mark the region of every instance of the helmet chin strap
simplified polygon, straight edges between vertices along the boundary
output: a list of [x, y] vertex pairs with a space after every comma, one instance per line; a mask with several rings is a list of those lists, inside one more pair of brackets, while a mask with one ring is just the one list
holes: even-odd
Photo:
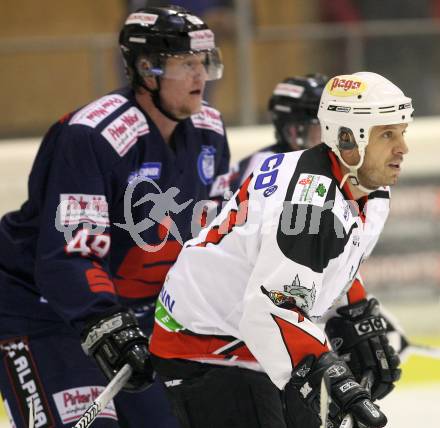
[[162, 105], [161, 99], [160, 96], [160, 90], [161, 88], [160, 83], [160, 79], [156, 76], [157, 89], [153, 90], [148, 88], [145, 84], [146, 83], [142, 83], [142, 87], [147, 90], [151, 94], [153, 103], [156, 108], [165, 116], [169, 119], [173, 121], [178, 123], [181, 122], [187, 118], [180, 119], [175, 116], [170, 112], [165, 109]]
[[377, 189], [370, 189], [366, 187], [361, 184], [358, 175], [358, 170], [362, 165], [364, 161], [365, 155], [365, 147], [359, 150], [360, 158], [359, 162], [355, 165], [350, 165], [346, 163], [342, 157], [339, 148], [336, 153], [336, 154], [339, 159], [344, 166], [349, 170], [343, 177], [340, 184], [340, 188], [341, 190], [348, 178], [350, 179], [350, 183], [364, 193], [369, 194]]

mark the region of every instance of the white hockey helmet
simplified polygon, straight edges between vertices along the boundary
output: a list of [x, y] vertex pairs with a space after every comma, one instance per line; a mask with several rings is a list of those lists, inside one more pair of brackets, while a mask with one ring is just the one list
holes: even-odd
[[[368, 143], [371, 128], [375, 126], [408, 123], [412, 121], [413, 111], [411, 98], [406, 97], [400, 89], [387, 79], [378, 74], [370, 72], [360, 72], [349, 75], [341, 75], [333, 77], [327, 84], [322, 95], [318, 112], [321, 128], [321, 140], [332, 149], [341, 161], [350, 171], [349, 175], [357, 178], [357, 171], [363, 163], [366, 147]], [[356, 147], [359, 149], [360, 159], [359, 163], [353, 166], [349, 165], [342, 159], [340, 151], [346, 149], [352, 149]], [[341, 131], [346, 133], [352, 131], [352, 140], [341, 138]]]

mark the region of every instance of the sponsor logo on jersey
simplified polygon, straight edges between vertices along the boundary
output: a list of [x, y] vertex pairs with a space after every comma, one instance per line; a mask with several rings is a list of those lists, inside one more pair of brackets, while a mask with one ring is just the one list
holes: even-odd
[[215, 172], [215, 157], [216, 149], [211, 146], [202, 146], [202, 150], [199, 155], [197, 163], [199, 176], [202, 182], [206, 185], [213, 183], [213, 179]]
[[[69, 424], [79, 419], [104, 389], [102, 386], [84, 386], [61, 391], [52, 395], [61, 420], [63, 424]], [[117, 420], [117, 417], [113, 400], [110, 401], [103, 410], [99, 413], [98, 417], [109, 418]]]
[[353, 96], [361, 94], [366, 90], [367, 86], [365, 82], [360, 79], [353, 76], [339, 76], [331, 79], [326, 86], [327, 90], [334, 96], [345, 97]]
[[190, 46], [191, 50], [200, 50], [215, 49], [214, 37], [214, 33], [210, 30], [206, 29], [202, 30], [193, 31], [188, 33], [190, 38]]
[[175, 304], [175, 300], [174, 300], [166, 289], [167, 288], [163, 287], [160, 293], [160, 298], [163, 305], [171, 314], [172, 312]]
[[274, 186], [269, 187], [263, 192], [263, 196], [266, 197], [268, 197], [275, 193], [278, 188], [278, 186], [276, 185], [272, 185]]
[[111, 145], [118, 154], [121, 157], [125, 155], [128, 151], [137, 141], [140, 136], [145, 135], [149, 133], [149, 127], [145, 117], [139, 109], [135, 107], [131, 107], [109, 124], [101, 133], [101, 134]]
[[145, 26], [154, 25], [158, 19], [158, 15], [154, 14], [140, 13], [133, 13], [128, 16], [128, 17], [125, 22], [125, 26], [126, 25], [136, 24]]
[[155, 321], [164, 329], [170, 332], [177, 332], [183, 329], [183, 326], [181, 325], [173, 318], [159, 298], [156, 303], [155, 316]]
[[[284, 159], [284, 153], [277, 153], [265, 158], [260, 167], [261, 174], [259, 173], [255, 180], [254, 187], [255, 190], [265, 189], [266, 190], [271, 187], [275, 185], [279, 171], [279, 167]], [[271, 192], [269, 195], [263, 195], [266, 196], [270, 196]], [[273, 190], [276, 191], [277, 187]]]
[[160, 179], [161, 174], [162, 162], [144, 162], [138, 170], [131, 173], [128, 178], [128, 183], [130, 183], [134, 180], [138, 178]]
[[285, 83], [278, 83], [273, 93], [275, 95], [284, 96], [294, 98], [299, 98], [303, 95], [305, 88], [301, 86], [293, 84]]
[[35, 414], [34, 419], [34, 428], [48, 428], [54, 426], [53, 418], [45, 396], [43, 388], [40, 382], [38, 373], [33, 360], [27, 341], [19, 340], [0, 345], [0, 349], [4, 355], [4, 361], [13, 386], [18, 405], [22, 414], [28, 415], [30, 403], [32, 402]]
[[207, 106], [202, 106], [201, 112], [190, 117], [194, 126], [194, 127], [204, 129], [211, 130], [223, 136], [225, 133], [220, 113], [215, 109], [211, 107]]
[[235, 167], [231, 167], [230, 171], [224, 174], [217, 176], [212, 184], [209, 196], [211, 198], [220, 196], [221, 197], [225, 197], [225, 199], [230, 199], [232, 196], [232, 192], [230, 192], [230, 184], [233, 179], [235, 179], [239, 169]]
[[83, 108], [74, 114], [68, 125], [81, 124], [89, 127], [94, 128], [107, 117], [128, 101], [125, 97], [117, 94], [112, 95], [107, 95], [88, 105]]
[[72, 225], [78, 225], [82, 223], [86, 223], [95, 224], [101, 226], [109, 226], [109, 221], [108, 204], [105, 195], [73, 194], [60, 194], [59, 217], [60, 224], [65, 226]]
[[306, 204], [315, 205], [323, 207], [326, 197], [326, 195], [331, 183], [331, 179], [325, 176], [302, 173], [299, 178], [294, 190], [292, 198], [292, 204]]

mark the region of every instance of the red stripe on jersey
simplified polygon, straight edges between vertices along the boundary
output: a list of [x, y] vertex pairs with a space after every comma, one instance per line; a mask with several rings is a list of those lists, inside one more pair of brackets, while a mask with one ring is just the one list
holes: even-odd
[[[348, 181], [346, 181], [342, 189], [346, 197], [350, 202], [355, 207], [360, 218], [364, 224], [366, 219], [363, 210], [361, 210], [365, 205], [368, 200], [368, 196], [361, 197], [356, 203], [350, 189]], [[331, 169], [333, 174], [339, 183], [341, 183], [343, 176], [342, 170], [338, 160], [335, 154], [329, 149], [328, 153], [331, 163]]]
[[94, 293], [105, 292], [115, 294], [115, 289], [114, 284], [105, 270], [98, 263], [94, 262], [92, 263], [94, 268], [87, 269], [85, 273], [87, 282], [91, 291]]
[[122, 280], [114, 280], [115, 285], [117, 290], [117, 295], [126, 298], [147, 298], [154, 297], [158, 295], [162, 287], [162, 283], [146, 283], [145, 281], [141, 281], [126, 279]]
[[223, 238], [232, 231], [234, 227], [243, 225], [246, 222], [248, 214], [248, 209], [249, 195], [248, 188], [253, 175], [251, 174], [242, 185], [235, 199], [239, 210], [234, 209], [230, 210], [225, 220], [219, 225], [213, 226], [208, 232], [204, 241], [195, 246], [204, 247], [209, 243], [216, 245], [220, 243]]
[[353, 282], [352, 285], [347, 294], [348, 303], [353, 304], [365, 299], [366, 299], [366, 292], [360, 280], [356, 278]]
[[145, 298], [158, 295], [167, 274], [181, 250], [182, 246], [178, 241], [168, 240], [161, 249], [155, 252], [148, 252], [137, 246], [130, 249], [120, 266], [115, 277], [114, 282], [118, 295], [122, 297], [133, 298]]
[[319, 340], [304, 330], [285, 320], [275, 315], [271, 315], [279, 328], [285, 345], [290, 357], [292, 363], [292, 367], [294, 367], [306, 356], [311, 354], [318, 357], [324, 353], [329, 351], [326, 340], [323, 345]]
[[59, 123], [63, 124], [64, 123], [68, 121], [72, 115], [72, 113], [70, 113], [72, 112], [64, 114], [59, 120]]
[[[154, 328], [149, 347], [150, 352], [160, 357], [165, 358], [195, 359], [228, 360], [232, 357], [239, 357], [235, 360], [242, 361], [255, 362], [256, 360], [244, 343], [235, 349], [231, 344], [232, 352], [227, 352], [227, 346], [231, 341], [221, 339], [215, 336], [190, 334], [182, 332], [173, 332], [163, 329], [156, 321]], [[218, 351], [225, 347], [225, 352]]]

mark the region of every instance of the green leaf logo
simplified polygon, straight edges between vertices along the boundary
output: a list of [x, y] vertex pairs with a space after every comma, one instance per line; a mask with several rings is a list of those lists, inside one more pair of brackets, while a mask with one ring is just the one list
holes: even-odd
[[317, 192], [319, 196], [322, 197], [326, 194], [327, 190], [325, 186], [321, 183], [317, 186], [316, 190], [316, 194]]

